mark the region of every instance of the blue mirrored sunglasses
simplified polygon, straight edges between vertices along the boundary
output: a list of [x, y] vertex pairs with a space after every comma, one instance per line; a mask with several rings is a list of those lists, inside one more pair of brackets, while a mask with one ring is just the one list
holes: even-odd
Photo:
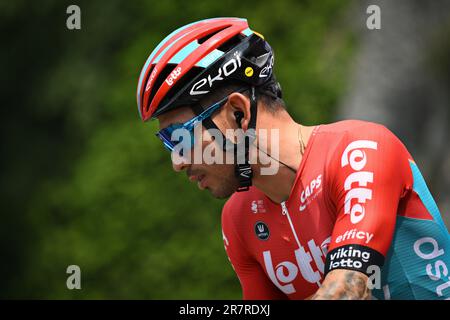
[[[167, 127], [157, 132], [156, 135], [163, 143], [166, 148], [167, 149], [172, 152], [175, 146], [180, 143], [187, 143], [184, 147], [185, 149], [189, 149], [193, 147], [195, 143], [194, 133], [194, 129], [197, 124], [202, 121], [210, 117], [213, 113], [215, 111], [225, 104], [228, 99], [228, 95], [226, 97], [210, 106], [197, 116], [182, 124], [179, 123], [170, 125]], [[190, 141], [183, 141], [182, 135], [178, 140], [172, 139], [173, 132], [178, 129], [183, 129], [188, 131], [190, 135]]]

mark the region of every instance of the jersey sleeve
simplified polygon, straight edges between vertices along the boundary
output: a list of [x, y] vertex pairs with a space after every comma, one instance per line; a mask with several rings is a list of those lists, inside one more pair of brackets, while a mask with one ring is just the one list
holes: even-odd
[[233, 217], [233, 209], [228, 201], [222, 210], [222, 232], [225, 250], [229, 260], [233, 268], [236, 273], [241, 285], [243, 299], [248, 300], [286, 299], [285, 295], [277, 289], [273, 283], [269, 279], [258, 262], [248, 252], [240, 236]]
[[396, 136], [383, 126], [371, 124], [350, 130], [345, 134], [334, 152], [329, 168], [330, 184], [330, 197], [336, 208], [336, 219], [326, 260], [325, 274], [334, 269], [348, 269], [362, 272], [370, 276], [374, 270], [368, 266], [377, 266], [381, 268], [391, 245], [395, 228], [397, 210], [400, 199], [405, 193], [410, 177], [407, 150]]

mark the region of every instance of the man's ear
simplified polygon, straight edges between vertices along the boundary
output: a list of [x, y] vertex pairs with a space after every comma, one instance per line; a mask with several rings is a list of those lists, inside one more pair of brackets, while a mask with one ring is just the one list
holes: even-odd
[[240, 128], [241, 128], [241, 126], [242, 118], [244, 117], [244, 113], [241, 111], [235, 111], [234, 114], [237, 126]]
[[248, 98], [241, 93], [236, 92], [229, 95], [228, 103], [230, 108], [231, 115], [234, 119], [233, 120], [237, 123], [238, 127], [243, 129], [245, 132], [248, 128], [251, 114], [250, 113], [250, 102]]

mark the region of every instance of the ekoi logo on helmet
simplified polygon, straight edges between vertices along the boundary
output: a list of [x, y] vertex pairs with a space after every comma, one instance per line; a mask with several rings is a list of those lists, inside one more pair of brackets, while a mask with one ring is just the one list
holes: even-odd
[[272, 69], [274, 64], [274, 56], [272, 55], [267, 65], [263, 68], [262, 69], [259, 75], [260, 79], [261, 78], [269, 77], [272, 73]]
[[218, 74], [212, 77], [210, 74], [196, 82], [190, 89], [190, 95], [202, 95], [208, 93], [212, 87], [215, 81], [221, 81], [232, 74], [241, 67], [242, 63], [240, 58], [241, 52], [237, 51], [233, 54], [235, 58], [232, 58], [226, 63], [218, 69]]

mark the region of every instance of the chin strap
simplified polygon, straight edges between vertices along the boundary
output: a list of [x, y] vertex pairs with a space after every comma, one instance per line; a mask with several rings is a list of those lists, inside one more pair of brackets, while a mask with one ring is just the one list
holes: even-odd
[[[256, 93], [257, 91], [253, 85], [250, 89], [250, 119], [247, 132], [244, 133], [244, 154], [237, 152], [242, 150], [241, 143], [233, 143], [226, 138], [222, 132], [223, 140], [223, 150], [226, 152], [233, 150], [236, 163], [235, 166], [235, 175], [238, 179], [239, 185], [236, 191], [239, 192], [248, 191], [250, 186], [252, 185], [253, 171], [249, 162], [249, 154], [250, 146], [256, 138], [257, 101]], [[203, 124], [206, 129], [215, 129], [219, 130], [210, 117], [203, 120]], [[199, 105], [195, 105], [191, 107], [197, 116], [198, 115], [205, 110]]]
[[249, 154], [250, 146], [256, 138], [256, 128], [257, 110], [257, 106], [256, 91], [253, 85], [250, 90], [250, 119], [247, 131], [244, 135], [244, 161], [242, 161], [242, 155], [238, 155], [238, 150], [242, 150], [242, 148], [239, 148], [237, 144], [234, 145], [235, 159], [237, 159], [237, 162], [235, 166], [235, 175], [238, 179], [239, 185], [236, 191], [239, 192], [248, 191], [250, 186], [252, 185], [253, 171], [249, 162]]

